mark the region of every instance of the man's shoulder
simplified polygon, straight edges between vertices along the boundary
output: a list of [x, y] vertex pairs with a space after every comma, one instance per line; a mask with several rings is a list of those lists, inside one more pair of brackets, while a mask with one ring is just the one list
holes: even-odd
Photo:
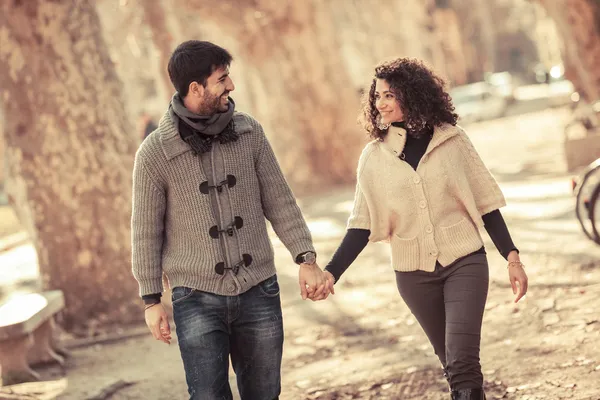
[[258, 121], [251, 115], [245, 112], [239, 111], [235, 111], [233, 117], [234, 122], [236, 131], [238, 134], [251, 133], [256, 133], [262, 130], [262, 127]]
[[161, 144], [160, 133], [160, 129], [154, 131], [145, 138], [142, 142], [138, 148], [136, 152], [136, 160], [144, 162], [144, 164], [153, 164], [158, 162], [162, 162], [167, 161]]

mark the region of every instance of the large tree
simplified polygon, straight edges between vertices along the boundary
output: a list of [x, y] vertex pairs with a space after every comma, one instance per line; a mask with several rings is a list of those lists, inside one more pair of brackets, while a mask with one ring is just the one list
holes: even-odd
[[566, 60], [567, 72], [568, 77], [574, 82], [579, 92], [589, 101], [595, 101], [600, 100], [600, 53], [600, 3], [596, 0], [566, 0], [562, 1], [552, 0], [539, 0], [555, 23], [564, 43], [564, 56]]
[[121, 88], [104, 41], [93, 0], [7, 0], [0, 3], [0, 76], [1, 100], [4, 107], [8, 171], [7, 191], [24, 227], [28, 230], [36, 247], [44, 288], [64, 290], [67, 306], [64, 320], [67, 327], [74, 328], [111, 322], [128, 322], [143, 316], [136, 304], [137, 287], [130, 271], [130, 222], [131, 171], [135, 146], [131, 123], [126, 116]]

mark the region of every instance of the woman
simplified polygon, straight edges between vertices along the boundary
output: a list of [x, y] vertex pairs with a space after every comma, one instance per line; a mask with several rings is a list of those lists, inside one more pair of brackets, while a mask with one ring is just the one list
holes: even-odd
[[479, 360], [481, 325], [488, 290], [489, 274], [486, 254], [478, 228], [485, 228], [500, 252], [508, 261], [508, 274], [517, 303], [527, 292], [527, 276], [499, 209], [505, 205], [503, 194], [463, 130], [456, 123], [458, 117], [441, 79], [419, 61], [403, 58], [377, 65], [370, 90], [365, 96], [363, 115], [364, 127], [373, 139], [364, 149], [358, 163], [356, 193], [346, 235], [326, 269], [329, 281], [337, 281], [369, 241], [389, 241], [398, 291], [425, 332], [442, 364], [452, 392], [452, 399], [485, 399], [482, 374]]

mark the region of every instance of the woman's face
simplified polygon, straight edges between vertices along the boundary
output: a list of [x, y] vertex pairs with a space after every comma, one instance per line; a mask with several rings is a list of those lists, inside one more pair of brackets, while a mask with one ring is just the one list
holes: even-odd
[[381, 124], [389, 124], [395, 122], [399, 122], [403, 121], [404, 117], [399, 104], [395, 95], [393, 94], [387, 81], [383, 79], [376, 79], [375, 96], [375, 105], [381, 116]]

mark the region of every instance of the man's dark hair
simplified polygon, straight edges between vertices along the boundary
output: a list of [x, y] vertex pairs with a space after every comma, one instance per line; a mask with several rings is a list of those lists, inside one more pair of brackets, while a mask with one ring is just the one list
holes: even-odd
[[182, 43], [176, 48], [170, 58], [168, 65], [168, 74], [173, 85], [182, 98], [188, 94], [189, 85], [195, 81], [205, 86], [208, 78], [215, 70], [221, 67], [228, 67], [231, 63], [233, 58], [228, 51], [210, 42], [194, 40], [190, 40]]

